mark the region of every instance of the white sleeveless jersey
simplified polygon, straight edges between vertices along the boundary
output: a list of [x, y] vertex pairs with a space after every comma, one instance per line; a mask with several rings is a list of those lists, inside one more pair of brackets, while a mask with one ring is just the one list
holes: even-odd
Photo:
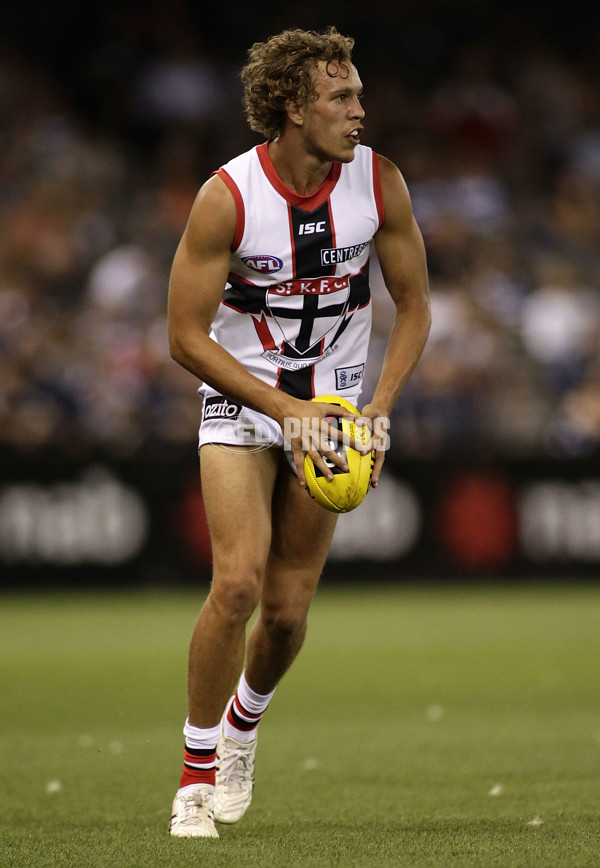
[[[217, 173], [233, 194], [237, 211], [237, 224], [232, 249], [229, 277], [219, 310], [212, 325], [212, 337], [258, 378], [299, 398], [309, 399], [319, 394], [345, 394], [356, 398], [360, 392], [371, 328], [371, 309], [369, 279], [369, 260], [374, 235], [383, 221], [383, 205], [376, 154], [368, 147], [357, 145], [352, 163], [334, 163], [330, 174], [319, 189], [309, 196], [300, 196], [285, 186], [275, 171], [265, 143], [226, 163]], [[214, 390], [203, 388], [204, 395], [215, 395]]]

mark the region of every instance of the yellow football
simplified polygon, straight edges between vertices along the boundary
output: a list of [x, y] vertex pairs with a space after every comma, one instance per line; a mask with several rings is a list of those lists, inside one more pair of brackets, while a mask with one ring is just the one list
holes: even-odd
[[[345, 472], [332, 462], [326, 460], [334, 475], [332, 481], [328, 481], [319, 468], [315, 466], [309, 455], [305, 455], [304, 468], [307, 490], [311, 497], [327, 510], [337, 513], [345, 513], [355, 509], [362, 501], [368, 492], [375, 457], [373, 451], [365, 454], [340, 442], [332, 445], [336, 453], [345, 459], [349, 469]], [[340, 417], [333, 417], [332, 425], [351, 437], [358, 443], [367, 443], [370, 437], [370, 430], [365, 426], [356, 426], [354, 421]], [[339, 405], [359, 416], [359, 412], [348, 400], [336, 395], [323, 395], [315, 397], [312, 401]]]

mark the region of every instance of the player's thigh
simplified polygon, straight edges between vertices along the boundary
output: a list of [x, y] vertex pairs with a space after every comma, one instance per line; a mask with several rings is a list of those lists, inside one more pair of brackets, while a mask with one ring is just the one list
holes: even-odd
[[211, 540], [215, 568], [241, 569], [247, 566], [257, 568], [266, 562], [271, 541], [271, 502], [279, 465], [279, 449], [255, 451], [247, 447], [225, 447], [219, 444], [205, 444], [200, 451], [200, 464], [202, 491]]
[[326, 510], [317, 504], [299, 484], [297, 478], [289, 469], [286, 462], [282, 462], [281, 469], [277, 479], [273, 503], [273, 534], [271, 548], [270, 573], [283, 573], [283, 583], [287, 581], [286, 575], [308, 584], [316, 586], [327, 556], [337, 520], [337, 515]]

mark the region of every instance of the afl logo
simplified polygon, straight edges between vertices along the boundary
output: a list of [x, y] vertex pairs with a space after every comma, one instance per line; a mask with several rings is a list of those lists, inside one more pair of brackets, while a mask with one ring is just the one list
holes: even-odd
[[248, 256], [242, 257], [242, 262], [248, 267], [260, 273], [270, 274], [281, 270], [283, 266], [283, 261], [275, 256], [267, 255], [252, 255]]

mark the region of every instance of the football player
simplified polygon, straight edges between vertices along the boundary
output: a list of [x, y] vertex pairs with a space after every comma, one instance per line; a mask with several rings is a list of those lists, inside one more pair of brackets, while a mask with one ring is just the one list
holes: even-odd
[[[221, 167], [200, 189], [174, 259], [169, 292], [169, 336], [172, 357], [200, 380], [204, 402], [199, 442], [201, 483], [212, 544], [213, 570], [211, 588], [191, 636], [183, 770], [173, 806], [170, 835], [218, 838], [215, 822], [234, 823], [241, 818], [251, 802], [257, 729], [278, 684], [303, 645], [309, 609], [327, 554], [337, 518], [306, 495], [303, 465], [307, 453], [329, 479], [332, 465], [345, 466], [344, 457], [331, 448], [328, 416], [353, 416], [341, 406], [310, 402], [315, 395], [338, 394], [357, 406], [368, 348], [371, 320], [369, 262], [376, 254], [396, 313], [375, 391], [360, 413], [373, 424], [386, 419], [421, 355], [431, 322], [424, 246], [403, 177], [395, 165], [363, 144], [363, 85], [352, 59], [353, 40], [331, 28], [323, 32], [287, 30], [251, 47], [243, 75], [247, 121], [265, 141]], [[372, 486], [377, 487], [386, 449], [376, 436]], [[247, 638], [245, 627], [258, 605], [258, 617]]]

